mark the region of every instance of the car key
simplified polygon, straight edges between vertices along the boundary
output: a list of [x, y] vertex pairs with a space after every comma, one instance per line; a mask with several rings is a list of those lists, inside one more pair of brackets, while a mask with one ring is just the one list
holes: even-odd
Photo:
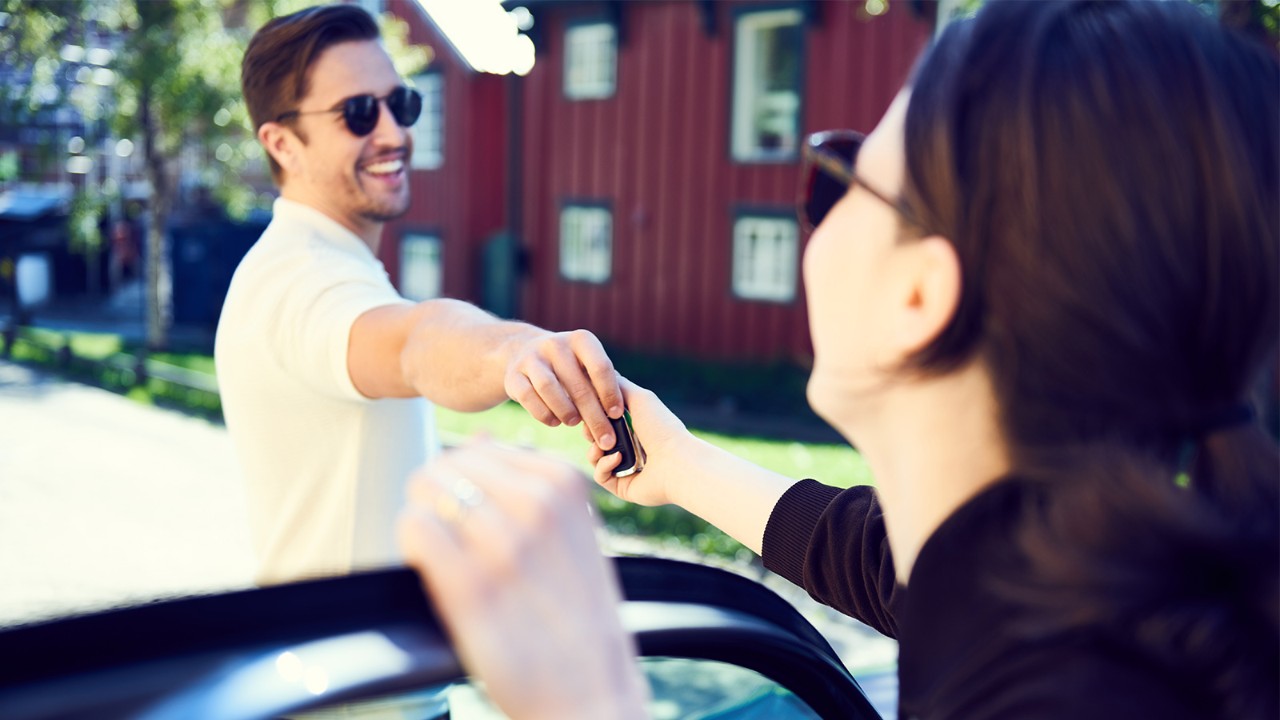
[[610, 419], [616, 439], [614, 447], [603, 454], [621, 453], [621, 460], [612, 473], [615, 477], [626, 477], [638, 473], [643, 469], [645, 461], [645, 453], [633, 430], [629, 411], [625, 410], [623, 416], [616, 419]]

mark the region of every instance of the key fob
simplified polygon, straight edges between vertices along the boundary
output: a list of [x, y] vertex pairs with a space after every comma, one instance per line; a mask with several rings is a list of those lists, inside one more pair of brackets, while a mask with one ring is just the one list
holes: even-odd
[[640, 472], [644, 468], [645, 456], [643, 449], [635, 435], [631, 422], [629, 411], [624, 410], [623, 416], [617, 419], [610, 419], [616, 440], [614, 447], [603, 454], [607, 455], [620, 452], [622, 456], [618, 465], [613, 472], [614, 477], [626, 477]]

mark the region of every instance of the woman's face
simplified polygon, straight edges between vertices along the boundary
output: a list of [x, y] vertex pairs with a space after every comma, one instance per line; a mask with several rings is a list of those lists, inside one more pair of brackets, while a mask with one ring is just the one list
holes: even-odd
[[[815, 361], [808, 387], [809, 402], [817, 412], [842, 431], [876, 407], [888, 384], [889, 375], [902, 359], [895, 332], [896, 306], [901, 300], [903, 275], [899, 216], [895, 210], [855, 183], [814, 231], [804, 254], [804, 275]], [[900, 197], [904, 178], [903, 123], [909, 95], [903, 90], [865, 142], [856, 159], [856, 175], [889, 197]]]

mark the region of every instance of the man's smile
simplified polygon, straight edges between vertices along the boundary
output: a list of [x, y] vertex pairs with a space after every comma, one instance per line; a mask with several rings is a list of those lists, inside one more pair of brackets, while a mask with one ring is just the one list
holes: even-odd
[[387, 176], [399, 174], [403, 171], [404, 165], [403, 159], [391, 159], [365, 165], [361, 169], [366, 173], [381, 176]]

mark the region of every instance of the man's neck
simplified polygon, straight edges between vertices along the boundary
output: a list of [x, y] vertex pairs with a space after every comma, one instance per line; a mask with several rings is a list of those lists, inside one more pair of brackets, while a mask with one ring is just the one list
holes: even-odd
[[384, 223], [351, 218], [335, 211], [323, 201], [299, 190], [287, 186], [281, 189], [281, 197], [300, 204], [305, 205], [323, 214], [344, 227], [361, 239], [370, 249], [373, 254], [377, 254], [382, 234]]

